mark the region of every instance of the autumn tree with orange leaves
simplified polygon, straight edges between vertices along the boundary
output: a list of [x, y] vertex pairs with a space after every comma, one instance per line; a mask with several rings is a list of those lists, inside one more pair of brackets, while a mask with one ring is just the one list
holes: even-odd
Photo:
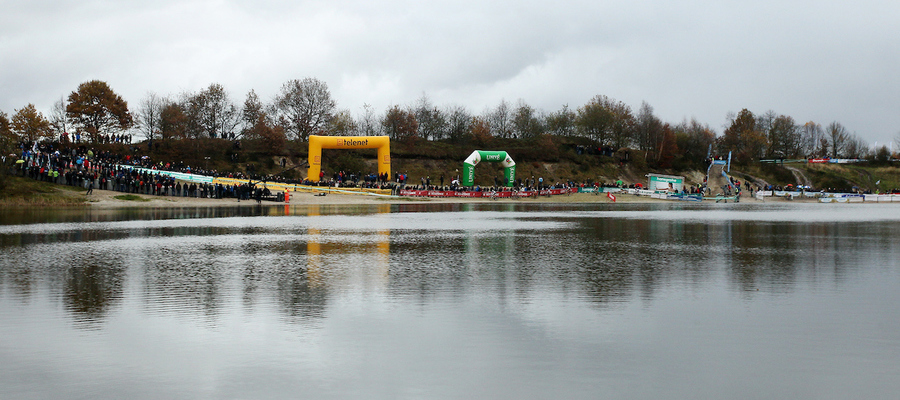
[[39, 112], [38, 112], [33, 104], [28, 105], [16, 111], [11, 120], [11, 126], [12, 130], [21, 141], [32, 142], [45, 138], [51, 138], [53, 134], [49, 121]]
[[96, 142], [99, 135], [116, 134], [131, 127], [133, 123], [133, 119], [128, 109], [127, 102], [110, 88], [106, 82], [95, 80], [79, 84], [77, 89], [69, 95], [66, 110], [67, 117], [75, 124], [76, 130], [84, 135], [90, 140]]

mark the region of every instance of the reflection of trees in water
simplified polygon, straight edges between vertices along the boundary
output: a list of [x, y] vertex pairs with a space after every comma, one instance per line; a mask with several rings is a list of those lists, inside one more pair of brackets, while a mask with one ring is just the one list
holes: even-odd
[[42, 233], [20, 233], [4, 235], [0, 235], [0, 249], [4, 248], [33, 245], [37, 244], [60, 243], [85, 242], [116, 239], [128, 237], [131, 233], [120, 231], [90, 230], [74, 230], [69, 231]]
[[120, 265], [113, 265], [106, 263], [101, 264], [93, 260], [83, 260], [78, 264], [68, 268], [63, 295], [67, 308], [73, 315], [77, 321], [89, 325], [101, 322], [113, 306], [122, 298], [124, 271]]
[[414, 231], [392, 232], [389, 260], [389, 278], [387, 285], [394, 294], [404, 296], [415, 296], [421, 303], [425, 303], [446, 289], [452, 293], [464, 293], [466, 287], [474, 277], [481, 277], [481, 271], [466, 256], [467, 248], [466, 237], [458, 235], [445, 234], [438, 238], [434, 236], [428, 237], [429, 233]]
[[581, 253], [583, 260], [579, 265], [578, 270], [586, 292], [597, 301], [606, 302], [629, 296], [636, 290], [644, 299], [652, 299], [657, 290], [677, 280], [689, 285], [699, 285], [708, 281], [712, 266], [707, 261], [707, 253], [710, 246], [717, 246], [709, 240], [710, 226], [674, 221], [600, 218], [583, 220], [580, 225], [585, 231], [577, 231], [568, 236], [579, 240], [569, 246]]
[[13, 257], [6, 257], [0, 270], [0, 288], [8, 288], [16, 298], [26, 301], [32, 296], [37, 279], [34, 276], [34, 272], [32, 267], [22, 262], [21, 258], [13, 261]]
[[245, 306], [251, 306], [261, 297], [272, 296], [281, 311], [289, 321], [300, 323], [323, 317], [328, 298], [327, 286], [317, 282], [310, 282], [307, 270], [306, 237], [297, 236], [295, 241], [288, 241], [269, 243], [254, 242], [242, 245], [239, 250], [240, 265], [236, 266], [241, 272], [242, 295]]
[[[310, 281], [307, 269], [307, 244], [308, 236], [297, 236], [296, 240], [272, 243], [255, 243], [242, 246], [241, 255], [246, 258], [243, 282], [245, 298], [249, 298], [251, 292], [255, 293], [254, 297], [264, 295], [273, 297], [279, 309], [289, 321], [301, 323], [313, 319], [323, 317], [327, 302], [327, 289], [325, 285]], [[265, 287], [265, 291], [257, 290]]]
[[281, 310], [290, 321], [297, 322], [302, 322], [323, 317], [328, 301], [327, 285], [321, 285], [310, 282], [304, 268], [296, 267], [282, 270], [278, 275], [276, 290], [277, 300]]
[[227, 250], [210, 247], [200, 247], [194, 252], [170, 251], [163, 249], [153, 249], [150, 254], [146, 254], [145, 265], [143, 271], [143, 286], [148, 304], [151, 308], [185, 311], [197, 311], [209, 317], [216, 317], [223, 301], [222, 288], [230, 272], [235, 266], [228, 262]]
[[237, 303], [249, 308], [268, 299], [286, 318], [301, 323], [324, 316], [330, 295], [346, 285], [359, 285], [358, 290], [388, 290], [391, 295], [414, 296], [424, 303], [443, 295], [463, 296], [474, 291], [489, 292], [503, 302], [510, 298], [527, 299], [545, 290], [586, 298], [600, 305], [629, 300], [634, 296], [652, 300], [660, 289], [675, 285], [706, 285], [715, 279], [724, 279], [741, 291], [791, 291], [800, 283], [837, 282], [853, 273], [859, 261], [888, 264], [895, 261], [866, 258], [869, 252], [887, 258], [898, 253], [892, 224], [789, 223], [744, 221], [643, 220], [599, 217], [574, 219], [554, 215], [548, 219], [569, 224], [563, 229], [430, 230], [407, 229], [362, 234], [356, 231], [315, 233], [271, 230], [264, 227], [179, 226], [142, 229], [140, 239], [108, 240], [118, 235], [133, 236], [133, 231], [70, 231], [32, 235], [2, 235], [12, 241], [0, 262], [0, 287], [10, 298], [26, 300], [44, 291], [64, 300], [66, 309], [80, 322], [101, 322], [122, 299], [127, 266], [151, 311], [218, 317], [224, 307]]
[[[792, 222], [788, 223], [733, 223], [733, 246], [730, 256], [732, 261], [728, 269], [733, 283], [741, 290], [751, 292], [765, 287], [769, 291], [792, 291], [800, 281], [816, 284], [821, 281], [842, 282], [848, 270], [859, 268], [861, 263], [871, 262], [868, 254], [882, 254], [886, 248], [897, 247], [897, 243], [880, 239], [892, 236], [892, 229], [881, 224], [803, 223]], [[873, 231], [883, 231], [883, 234], [873, 234]]]
[[[806, 266], [797, 257], [799, 238], [793, 237], [797, 232], [788, 225], [766, 224], [744, 224], [731, 224], [732, 235], [732, 245], [729, 256], [731, 262], [726, 267], [729, 271], [732, 282], [742, 291], [750, 291], [757, 290], [761, 285], [789, 292], [797, 278], [798, 269]], [[807, 241], [812, 238], [805, 238], [800, 240]]]
[[308, 283], [305, 260], [305, 242], [270, 242], [251, 240], [241, 244], [218, 245], [204, 241], [200, 247], [188, 246], [166, 251], [146, 260], [147, 265], [144, 269], [144, 287], [148, 307], [179, 313], [201, 313], [208, 318], [217, 318], [229, 301], [239, 300], [244, 307], [253, 307], [263, 299], [271, 297], [287, 317], [306, 319], [322, 316], [327, 302], [327, 292], [325, 286], [317, 287]]
[[[526, 299], [543, 288], [574, 292], [605, 303], [629, 295], [637, 288], [647, 285], [649, 294], [664, 269], [652, 267], [651, 256], [631, 241], [636, 238], [618, 234], [607, 236], [607, 230], [621, 230], [621, 226], [606, 226], [610, 221], [600, 222], [598, 235], [580, 230], [572, 231], [507, 231], [468, 233], [464, 232], [442, 233], [443, 237], [435, 237], [433, 232], [394, 232], [391, 237], [390, 285], [393, 291], [405, 294], [416, 294], [424, 300], [444, 292], [463, 293], [471, 289], [472, 284], [495, 291], [502, 303], [510, 296]], [[697, 270], [693, 264], [679, 263], [680, 267], [686, 271]]]
[[0, 290], [9, 290], [13, 297], [28, 303], [35, 296], [48, 293], [52, 298], [62, 300], [63, 305], [80, 327], [88, 327], [101, 323], [108, 314], [120, 301], [123, 296], [123, 286], [125, 270], [118, 254], [108, 254], [107, 249], [82, 243], [76, 243], [68, 246], [46, 245], [36, 245], [13, 249], [6, 249], [0, 260]]

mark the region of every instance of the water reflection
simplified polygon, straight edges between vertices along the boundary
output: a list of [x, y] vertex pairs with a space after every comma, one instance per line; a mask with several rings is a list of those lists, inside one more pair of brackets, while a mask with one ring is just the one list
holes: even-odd
[[[61, 397], [87, 387], [88, 397], [287, 397], [301, 392], [312, 397], [442, 397], [536, 397], [595, 398], [598, 393], [636, 393], [634, 397], [690, 397], [702, 388], [712, 398], [730, 398], [821, 379], [870, 397], [896, 392], [896, 384], [850, 381], [846, 376], [879, 376], [882, 383], [898, 373], [897, 298], [900, 209], [879, 206], [878, 213], [847, 207], [853, 217], [834, 222], [821, 217], [835, 208], [672, 205], [622, 207], [519, 203], [338, 207], [297, 205], [229, 212], [193, 210], [87, 214], [81, 219], [0, 225], [0, 398]], [[52, 385], [27, 380], [30, 376], [51, 377]], [[477, 389], [457, 382], [482, 382]]]
[[[23, 225], [7, 225], [0, 239], [7, 255], [0, 264], [0, 289], [24, 301], [42, 291], [58, 292], [76, 321], [100, 321], [125, 298], [124, 281], [137, 278], [143, 303], [150, 312], [193, 313], [212, 320], [235, 299], [245, 308], [275, 300], [287, 319], [308, 319], [323, 315], [330, 293], [350, 290], [427, 298], [443, 292], [492, 291], [502, 302], [509, 297], [525, 300], [537, 291], [551, 290], [588, 299], [599, 305], [625, 301], [638, 297], [651, 302], [659, 290], [674, 285], [699, 288], [724, 275], [736, 291], [792, 292], [799, 284], [839, 283], [873, 255], [896, 254], [898, 244], [891, 239], [896, 222], [872, 222], [859, 224], [677, 219], [636, 210], [643, 217], [613, 218], [577, 207], [543, 206], [526, 212], [521, 204], [488, 207], [472, 204], [431, 206], [415, 205], [362, 207], [310, 206], [277, 208], [244, 216], [245, 209], [200, 211], [161, 210], [169, 219], [157, 220], [156, 211], [135, 222], [130, 210], [101, 222]], [[65, 282], [62, 291], [53, 288], [54, 282]], [[278, 210], [278, 218], [265, 216]]]
[[76, 322], [85, 326], [91, 326], [101, 321], [110, 310], [121, 300], [123, 291], [122, 282], [124, 275], [124, 270], [121, 266], [101, 265], [97, 261], [84, 265], [75, 266], [68, 269], [65, 288], [63, 294], [67, 310], [71, 312]]

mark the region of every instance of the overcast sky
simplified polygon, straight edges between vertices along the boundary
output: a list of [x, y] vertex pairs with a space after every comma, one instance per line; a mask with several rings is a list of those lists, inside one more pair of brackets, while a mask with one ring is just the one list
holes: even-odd
[[874, 146], [892, 140], [900, 131], [900, 2], [894, 1], [659, 1], [444, 1], [360, 0], [300, 1], [276, 0], [228, 1], [181, 0], [125, 1], [0, 0], [0, 110], [10, 114], [31, 102], [47, 116], [54, 102], [74, 91], [80, 83], [95, 79], [105, 81], [134, 108], [151, 91], [163, 96], [198, 91], [216, 82], [224, 86], [235, 103], [242, 104], [250, 88], [268, 102], [287, 80], [314, 77], [327, 83], [339, 107], [359, 116], [367, 103], [380, 113], [392, 104], [411, 105], [425, 93], [436, 106], [463, 105], [476, 115], [504, 100], [514, 105], [520, 99], [538, 109], [553, 113], [567, 103], [573, 111], [599, 93], [624, 102], [636, 111], [645, 100], [665, 122], [677, 123], [693, 117], [722, 133], [728, 114], [746, 108], [758, 115], [769, 110], [792, 116], [799, 124], [811, 120], [824, 125], [836, 120]]

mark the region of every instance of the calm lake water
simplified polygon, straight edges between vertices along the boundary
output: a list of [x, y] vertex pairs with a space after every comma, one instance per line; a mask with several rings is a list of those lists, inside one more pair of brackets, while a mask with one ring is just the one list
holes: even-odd
[[526, 204], [332, 206], [141, 210], [7, 210], [0, 212], [0, 399], [159, 399], [163, 398], [570, 399], [622, 398], [747, 399], [774, 398], [896, 398], [900, 387], [900, 205], [833, 204], [569, 205]]

